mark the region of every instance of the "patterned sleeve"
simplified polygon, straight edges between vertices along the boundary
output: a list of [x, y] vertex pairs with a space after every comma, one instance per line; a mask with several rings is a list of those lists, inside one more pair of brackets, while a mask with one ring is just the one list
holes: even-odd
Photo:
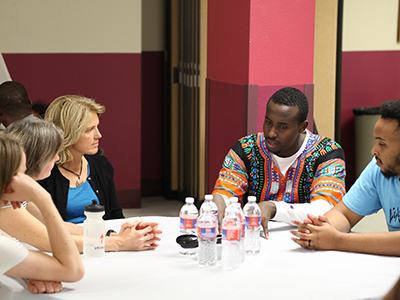
[[213, 191], [213, 194], [220, 194], [229, 197], [238, 197], [242, 202], [243, 196], [247, 191], [248, 185], [248, 177], [245, 164], [241, 158], [237, 155], [235, 151], [231, 149], [228, 153], [225, 158]]
[[339, 148], [334, 151], [330, 154], [328, 159], [318, 164], [314, 179], [311, 186], [311, 198], [310, 202], [317, 200], [324, 200], [329, 202], [335, 205], [339, 203], [342, 199], [346, 192], [345, 187], [345, 177], [346, 173], [345, 168], [345, 163], [343, 157], [343, 150]]

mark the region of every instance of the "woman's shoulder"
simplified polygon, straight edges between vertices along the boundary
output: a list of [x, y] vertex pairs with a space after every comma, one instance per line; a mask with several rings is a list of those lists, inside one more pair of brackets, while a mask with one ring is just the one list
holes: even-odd
[[108, 159], [108, 158], [103, 155], [100, 155], [97, 154], [93, 155], [84, 155], [88, 162], [91, 163], [91, 162], [98, 163], [107, 163], [111, 164], [110, 163]]
[[113, 169], [113, 167], [108, 158], [103, 155], [99, 155], [95, 154], [97, 155], [85, 155], [85, 157], [87, 160], [92, 170], [99, 169], [104, 169], [109, 168]]
[[45, 187], [46, 186], [53, 184], [57, 184], [61, 181], [65, 181], [66, 182], [68, 181], [61, 173], [59, 169], [55, 163], [53, 167], [49, 176], [43, 179], [39, 180], [38, 179], [38, 183]]

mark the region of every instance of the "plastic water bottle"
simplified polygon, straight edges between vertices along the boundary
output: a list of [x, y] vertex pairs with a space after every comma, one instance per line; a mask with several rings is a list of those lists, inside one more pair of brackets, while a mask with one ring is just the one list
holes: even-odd
[[[183, 205], [180, 211], [180, 235], [187, 234], [197, 235], [197, 225], [198, 211], [194, 203], [194, 198], [188, 196], [185, 200], [186, 203]], [[185, 255], [196, 255], [196, 248], [184, 248], [180, 247], [180, 254]]]
[[241, 207], [240, 203], [239, 203], [235, 202], [237, 203], [232, 203], [232, 206], [236, 208], [236, 214], [238, 217], [240, 221], [241, 226], [241, 230], [240, 249], [240, 253], [242, 261], [243, 262], [245, 258], [245, 229], [246, 225], [244, 213]]
[[226, 215], [223, 220], [222, 225], [222, 268], [226, 270], [231, 270], [239, 268], [242, 262], [240, 250], [240, 236], [241, 226], [240, 221], [236, 213], [236, 208], [230, 204], [225, 211]]
[[[230, 197], [229, 200], [230, 203], [229, 203], [228, 207], [231, 206], [235, 207], [236, 211], [236, 213], [240, 221], [241, 227], [241, 235], [240, 252], [241, 258], [243, 263], [245, 256], [245, 244], [244, 246], [245, 240], [245, 220], [244, 213], [241, 207], [237, 197]], [[226, 209], [225, 211], [225, 216], [226, 214]]]
[[102, 218], [104, 214], [104, 207], [97, 204], [97, 200], [92, 200], [92, 204], [85, 207], [84, 213], [87, 217], [83, 224], [84, 224], [84, 242], [83, 253], [85, 257], [90, 258], [101, 258], [104, 256], [105, 248], [105, 223]]
[[246, 221], [245, 244], [245, 251], [247, 255], [254, 255], [260, 253], [260, 232], [261, 210], [256, 201], [256, 196], [248, 196], [248, 203], [244, 207], [244, 212]]
[[[228, 206], [234, 203], [238, 203], [238, 198], [236, 197], [230, 197], [229, 200], [229, 205]], [[226, 212], [225, 210], [225, 214], [226, 216]]]
[[217, 232], [217, 222], [214, 215], [212, 214], [210, 206], [205, 206], [202, 213], [199, 216], [197, 225], [198, 227], [198, 238], [199, 246], [197, 254], [198, 256], [198, 265], [206, 267], [209, 266], [215, 266], [217, 261], [217, 250], [216, 246], [217, 238], [216, 240]]
[[218, 208], [214, 201], [213, 200], [213, 195], [209, 194], [207, 195], [205, 195], [205, 199], [203, 203], [200, 208], [200, 215], [204, 213], [204, 207], [209, 206], [210, 206], [211, 210], [211, 213], [215, 216], [217, 224], [217, 233], [218, 231]]

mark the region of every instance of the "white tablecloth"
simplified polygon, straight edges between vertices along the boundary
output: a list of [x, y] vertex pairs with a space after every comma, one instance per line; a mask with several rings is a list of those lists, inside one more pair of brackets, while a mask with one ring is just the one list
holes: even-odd
[[[157, 221], [164, 232], [161, 236], [160, 246], [156, 250], [139, 252], [124, 252], [106, 253], [104, 258], [100, 260], [83, 259], [86, 271], [84, 278], [79, 283], [63, 283], [64, 291], [56, 294], [42, 295], [32, 295], [13, 279], [3, 275], [0, 279], [2, 283], [0, 299], [94, 299], [98, 300], [107, 299], [230, 299], [313, 299], [364, 299], [369, 298], [378, 299], [390, 289], [400, 276], [400, 258], [332, 251], [312, 251], [301, 248], [290, 239], [289, 226], [275, 222], [270, 222], [270, 240], [262, 239], [260, 255], [248, 256], [239, 269], [231, 271], [222, 270], [220, 263], [213, 268], [199, 268], [195, 258], [180, 256], [178, 252], [179, 247], [175, 240], [179, 231], [179, 218], [159, 217], [145, 217], [144, 220]], [[118, 231], [120, 226], [125, 220], [106, 221], [106, 227]]]

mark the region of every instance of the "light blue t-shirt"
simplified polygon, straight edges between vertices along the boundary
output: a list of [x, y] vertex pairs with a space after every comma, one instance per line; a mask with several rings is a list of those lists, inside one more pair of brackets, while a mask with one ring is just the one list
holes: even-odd
[[357, 214], [365, 216], [375, 213], [383, 207], [389, 231], [400, 231], [400, 183], [398, 175], [387, 179], [382, 173], [380, 169], [376, 164], [375, 158], [373, 158], [371, 162], [366, 167], [348, 193], [343, 197], [343, 203], [351, 210]]
[[[66, 213], [66, 221], [77, 224], [83, 222], [86, 218], [84, 212], [85, 206], [92, 204], [93, 199], [99, 200], [96, 194], [93, 190], [88, 180], [86, 180], [81, 186], [77, 187], [71, 187], [69, 188], [67, 204]], [[88, 163], [88, 177], [90, 174], [90, 167]]]

